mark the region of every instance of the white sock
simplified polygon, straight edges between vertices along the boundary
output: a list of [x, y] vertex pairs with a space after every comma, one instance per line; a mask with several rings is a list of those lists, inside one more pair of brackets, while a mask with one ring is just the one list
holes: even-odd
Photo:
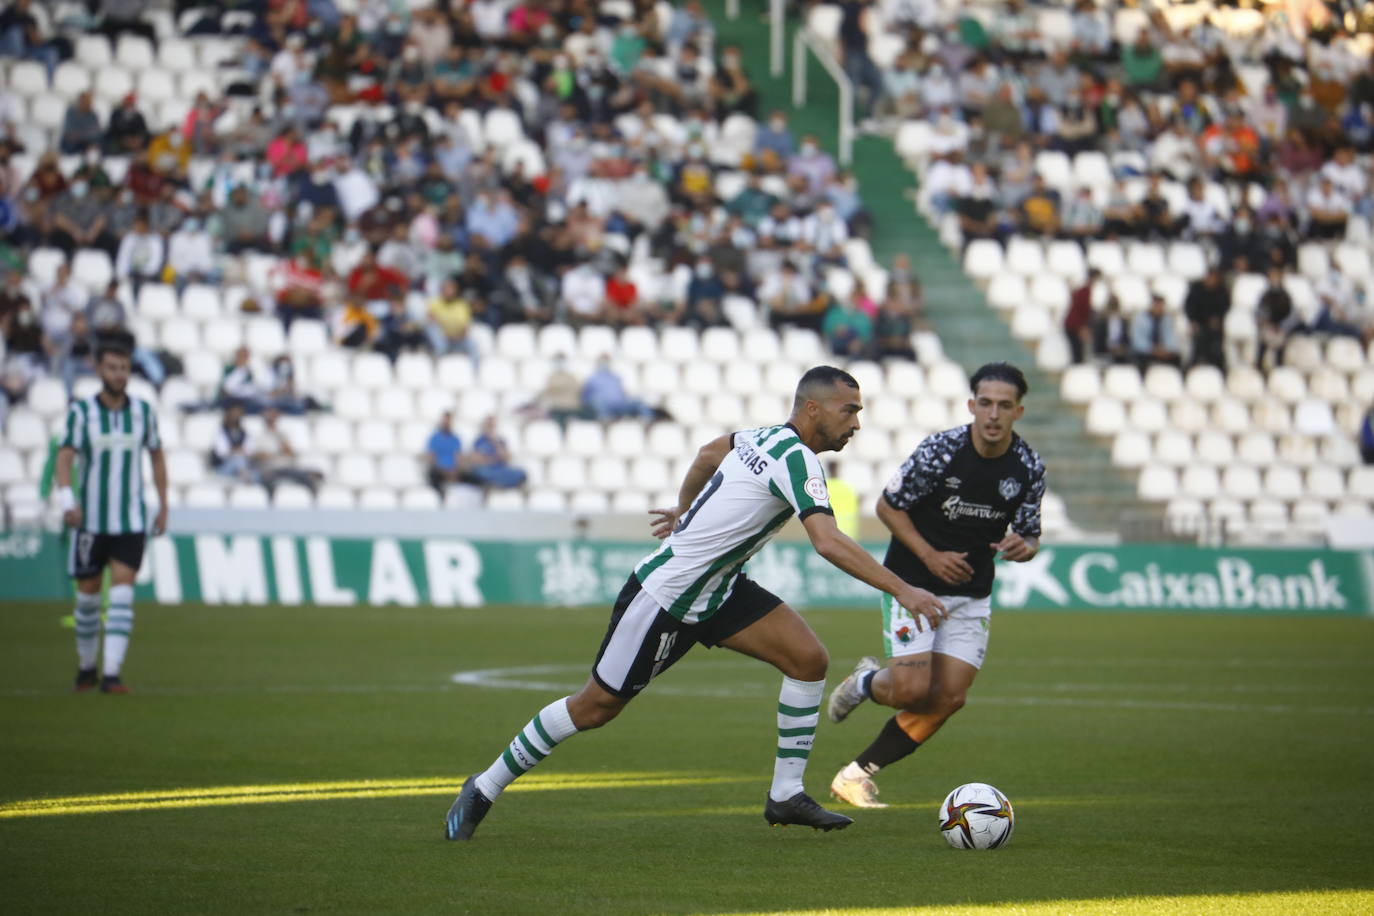
[[803, 777], [815, 736], [825, 681], [801, 681], [784, 676], [780, 693], [777, 719], [778, 741], [774, 775], [769, 795], [775, 801], [785, 801], [803, 790]]
[[852, 761], [844, 767], [840, 774], [843, 779], [850, 780], [858, 780], [870, 777], [871, 774], [858, 764]]
[[109, 605], [105, 630], [103, 653], [104, 657], [102, 674], [106, 677], [118, 677], [125, 657], [134, 622], [133, 599], [133, 585], [117, 585], [109, 587]]
[[78, 592], [74, 613], [76, 646], [80, 670], [93, 670], [96, 666], [100, 640], [100, 611], [101, 597], [99, 593], [87, 594]]
[[495, 800], [509, 784], [540, 762], [561, 742], [577, 732], [567, 708], [568, 697], [564, 697], [547, 705], [513, 738], [508, 747], [492, 764], [488, 769], [476, 777], [476, 786], [488, 800]]

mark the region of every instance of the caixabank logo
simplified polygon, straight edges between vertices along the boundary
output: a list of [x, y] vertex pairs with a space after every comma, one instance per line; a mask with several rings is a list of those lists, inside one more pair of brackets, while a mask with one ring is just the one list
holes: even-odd
[[1142, 545], [1098, 550], [1087, 548], [1045, 548], [1029, 562], [998, 565], [995, 605], [1008, 608], [1115, 608], [1133, 610], [1174, 610], [1363, 613], [1365, 589], [1357, 555], [1332, 552], [1317, 557], [1313, 551], [1250, 551], [1245, 553], [1172, 548], [1154, 548]]

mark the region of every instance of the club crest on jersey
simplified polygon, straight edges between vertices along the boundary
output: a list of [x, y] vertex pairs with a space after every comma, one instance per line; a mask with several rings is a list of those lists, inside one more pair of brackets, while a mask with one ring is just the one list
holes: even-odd
[[1020, 482], [1014, 478], [1005, 478], [1000, 482], [998, 487], [1000, 495], [1006, 500], [1011, 500], [1020, 492], [1021, 486]]
[[950, 489], [957, 489], [961, 486], [962, 480], [956, 476], [951, 476], [946, 478], [944, 482], [946, 487]]
[[804, 485], [804, 489], [808, 496], [817, 501], [823, 501], [828, 499], [828, 493], [825, 481], [821, 478], [817, 477], [812, 477], [807, 479]]

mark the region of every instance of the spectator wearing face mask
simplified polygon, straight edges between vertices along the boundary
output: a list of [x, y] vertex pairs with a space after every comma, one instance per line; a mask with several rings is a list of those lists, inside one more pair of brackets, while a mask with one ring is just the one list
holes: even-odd
[[788, 165], [788, 176], [798, 176], [805, 179], [810, 190], [817, 192], [822, 190], [837, 170], [833, 157], [821, 150], [814, 135], [806, 135], [797, 154], [793, 156]]
[[132, 231], [123, 238], [119, 246], [114, 267], [114, 276], [131, 281], [136, 294], [143, 282], [158, 280], [164, 264], [165, 246], [161, 236], [151, 231], [145, 213], [135, 219]]
[[92, 192], [86, 179], [76, 179], [50, 203], [48, 211], [50, 229], [47, 235], [47, 244], [61, 248], [70, 259], [77, 248], [98, 247], [111, 254], [117, 250], [118, 240], [109, 230], [107, 208]]
[[177, 229], [169, 236], [167, 262], [174, 273], [174, 281], [179, 293], [188, 283], [217, 283], [221, 276], [221, 272], [216, 262], [213, 240], [199, 214], [193, 213], [185, 218]]

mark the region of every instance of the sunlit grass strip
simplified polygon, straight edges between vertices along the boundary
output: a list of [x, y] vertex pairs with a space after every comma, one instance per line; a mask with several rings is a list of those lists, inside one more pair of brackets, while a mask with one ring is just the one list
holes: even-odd
[[1311, 913], [1362, 916], [1374, 911], [1374, 891], [1358, 890], [1255, 893], [1215, 895], [1151, 896], [949, 906], [921, 906], [894, 908], [858, 908], [719, 914], [723, 916], [991, 916], [1066, 916], [1130, 916], [1134, 914], [1178, 916], [1251, 916], [1255, 914], [1275, 914], [1279, 916]]
[[[24, 800], [0, 804], [0, 819], [98, 813], [112, 813], [187, 808], [367, 798], [388, 798], [456, 794], [461, 777], [426, 777], [394, 780], [361, 780], [306, 783], [185, 788]], [[508, 791], [535, 791], [667, 787], [741, 782], [741, 778], [679, 773], [625, 772], [596, 774], [533, 775], [511, 786]]]

